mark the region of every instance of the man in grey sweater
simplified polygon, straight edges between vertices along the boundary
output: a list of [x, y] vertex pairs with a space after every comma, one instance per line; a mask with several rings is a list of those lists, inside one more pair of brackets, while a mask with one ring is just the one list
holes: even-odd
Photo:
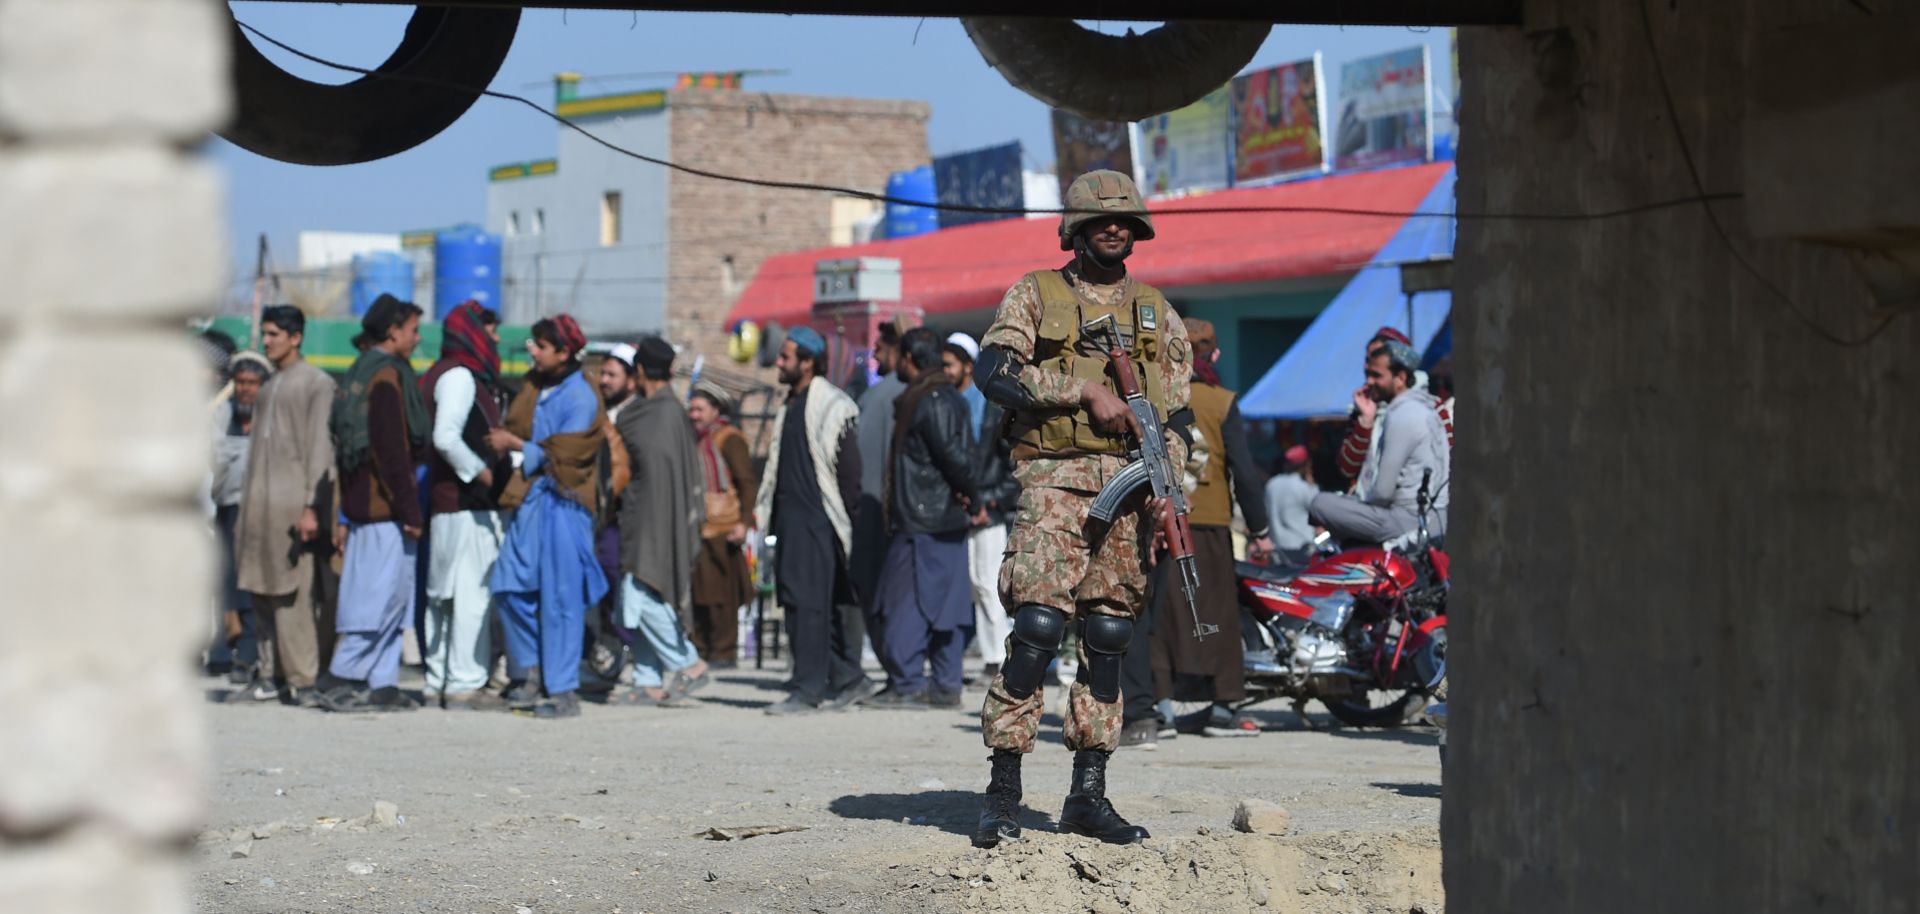
[[1383, 402], [1374, 434], [1380, 441], [1362, 467], [1354, 497], [1325, 492], [1315, 496], [1310, 509], [1313, 520], [1344, 542], [1386, 543], [1417, 529], [1417, 497], [1424, 478], [1428, 483], [1430, 502], [1427, 518], [1429, 534], [1443, 535], [1446, 528], [1450, 458], [1446, 432], [1437, 412], [1437, 400], [1425, 391], [1413, 388], [1418, 355], [1408, 344], [1391, 341], [1371, 352], [1366, 365], [1367, 387], [1377, 401]]

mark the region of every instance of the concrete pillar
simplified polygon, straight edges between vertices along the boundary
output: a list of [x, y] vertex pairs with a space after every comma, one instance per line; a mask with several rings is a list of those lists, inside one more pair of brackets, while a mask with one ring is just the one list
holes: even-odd
[[[1871, 344], [1845, 348], [1821, 340], [1732, 258], [1698, 205], [1610, 221], [1570, 224], [1461, 220], [1456, 295], [1459, 446], [1455, 456], [1452, 724], [1443, 824], [1449, 909], [1491, 912], [1913, 911], [1920, 889], [1920, 718], [1911, 705], [1920, 690], [1920, 364], [1920, 315], [1907, 315]], [[1753, 192], [1757, 182], [1812, 177], [1745, 174], [1746, 88], [1757, 68], [1802, 68], [1806, 60], [1752, 57], [1753, 18], [1771, 7], [1873, 23], [1865, 4], [1536, 0], [1524, 29], [1464, 30], [1460, 212], [1606, 210], [1694, 193], [1674, 133], [1685, 132], [1710, 192]], [[1870, 329], [1872, 300], [1853, 262], [1835, 248], [1751, 237], [1742, 202], [1716, 205], [1733, 245], [1820, 327], [1849, 338]], [[1650, 61], [1657, 50], [1672, 82], [1680, 123], [1670, 120]], [[1916, 111], [1889, 105], [1885, 123], [1912, 126]], [[1658, 47], [1649, 49], [1638, 8], [1649, 5]]]
[[185, 911], [183, 850], [203, 815], [203, 737], [190, 660], [208, 629], [213, 552], [195, 499], [207, 466], [205, 366], [185, 334], [182, 319], [218, 302], [225, 267], [222, 204], [217, 176], [189, 152], [228, 114], [225, 5], [209, 0], [0, 0], [0, 397], [0, 722], [0, 910], [87, 914]]

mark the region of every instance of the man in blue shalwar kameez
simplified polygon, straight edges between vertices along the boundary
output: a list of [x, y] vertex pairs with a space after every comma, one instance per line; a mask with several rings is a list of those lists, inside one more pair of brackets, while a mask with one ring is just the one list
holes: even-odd
[[[545, 718], [578, 716], [579, 672], [586, 610], [603, 599], [609, 585], [595, 554], [594, 522], [599, 450], [607, 429], [596, 388], [581, 375], [580, 358], [587, 342], [575, 319], [564, 314], [534, 323], [528, 347], [539, 389], [532, 413], [531, 434], [524, 437], [508, 429], [495, 429], [489, 440], [496, 449], [521, 453], [521, 475], [532, 482], [514, 517], [494, 569], [491, 585], [497, 599], [510, 667], [527, 673], [527, 683], [509, 702]], [[508, 424], [513, 427], [518, 410], [510, 410]]]

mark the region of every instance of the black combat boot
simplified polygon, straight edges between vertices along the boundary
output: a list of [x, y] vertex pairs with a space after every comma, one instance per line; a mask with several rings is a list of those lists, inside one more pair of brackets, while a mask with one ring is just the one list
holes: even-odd
[[1003, 841], [1017, 841], [1021, 834], [1018, 818], [1022, 797], [1021, 776], [1020, 772], [1022, 753], [1013, 750], [995, 749], [991, 758], [992, 772], [979, 825], [972, 839], [973, 846], [987, 848], [996, 846]]
[[1129, 844], [1141, 842], [1150, 835], [1145, 828], [1128, 823], [1113, 807], [1105, 795], [1105, 771], [1110, 752], [1092, 749], [1084, 749], [1076, 752], [1071, 792], [1066, 800], [1059, 822], [1060, 832], [1091, 837], [1110, 844]]

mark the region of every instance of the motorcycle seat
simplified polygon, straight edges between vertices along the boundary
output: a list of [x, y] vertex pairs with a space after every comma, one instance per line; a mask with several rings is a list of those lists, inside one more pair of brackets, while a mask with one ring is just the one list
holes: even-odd
[[1269, 583], [1288, 583], [1303, 569], [1297, 566], [1276, 564], [1264, 565], [1240, 561], [1235, 561], [1235, 574], [1241, 578], [1258, 580]]

